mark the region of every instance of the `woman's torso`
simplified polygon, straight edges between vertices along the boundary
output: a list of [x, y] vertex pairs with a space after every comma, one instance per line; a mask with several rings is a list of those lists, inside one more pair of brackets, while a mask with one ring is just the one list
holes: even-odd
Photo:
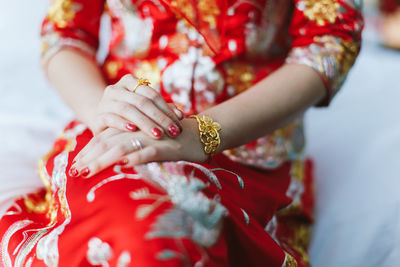
[[[147, 1], [107, 0], [105, 8], [111, 19], [111, 37], [109, 43], [109, 53], [103, 65], [104, 74], [110, 83], [116, 82], [124, 75], [130, 73], [136, 76], [149, 79], [151, 83], [168, 101], [172, 101], [188, 114], [198, 113], [243, 91], [267, 76], [283, 64], [290, 48], [291, 41], [288, 31], [292, 9], [292, 2], [288, 0], [269, 1], [259, 0], [248, 1], [244, 0], [235, 1], [213, 0], [175, 0], [171, 1], [155, 0]], [[223, 152], [232, 159], [245, 164], [268, 169], [276, 167], [286, 160], [292, 160], [301, 156], [304, 146], [302, 119], [300, 118], [287, 126], [244, 146]]]

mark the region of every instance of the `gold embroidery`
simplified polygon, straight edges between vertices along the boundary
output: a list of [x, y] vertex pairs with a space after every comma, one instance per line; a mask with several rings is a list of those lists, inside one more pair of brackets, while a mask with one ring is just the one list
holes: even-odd
[[248, 89], [252, 84], [255, 78], [255, 75], [253, 74], [251, 66], [249, 64], [235, 61], [235, 62], [228, 67], [227, 72], [228, 75], [226, 80], [229, 85], [233, 86], [233, 89], [234, 87], [236, 93], [239, 93]]
[[[211, 27], [216, 27], [217, 23], [216, 17], [220, 14], [219, 8], [215, 0], [198, 0], [197, 3], [197, 7], [200, 14], [199, 14], [203, 21], [207, 22]], [[180, 10], [189, 20], [193, 21], [196, 15], [194, 8], [190, 0], [174, 0], [170, 2], [172, 6]]]
[[338, 64], [340, 74], [344, 75], [348, 73], [350, 69], [353, 65], [357, 57], [358, 53], [358, 46], [354, 42], [350, 41], [344, 41], [341, 39], [336, 38], [332, 36], [314, 36], [314, 42], [325, 45], [325, 47], [331, 51], [334, 51], [335, 58]]
[[161, 70], [158, 65], [156, 61], [144, 61], [140, 63], [140, 64], [134, 71], [134, 75], [137, 77], [143, 77], [149, 80], [153, 87], [156, 88], [159, 84], [161, 80]]
[[216, 4], [215, 0], [200, 0], [198, 3], [198, 8], [203, 20], [207, 22], [210, 26], [215, 27], [216, 27], [217, 23], [216, 17], [220, 14], [220, 11], [217, 4]]
[[353, 65], [357, 57], [358, 53], [358, 49], [357, 45], [353, 42], [348, 42], [342, 41], [342, 49], [343, 49], [340, 57], [339, 58], [339, 63], [341, 67], [341, 73], [343, 74], [347, 74]]
[[186, 0], [173, 0], [172, 2], [171, 0], [171, 5], [181, 11], [189, 20], [193, 20], [195, 15], [195, 12], [193, 7], [190, 1]]
[[49, 20], [55, 23], [57, 27], [63, 28], [67, 26], [68, 23], [74, 19], [77, 10], [76, 9], [76, 5], [70, 0], [54, 0], [52, 4], [49, 8], [48, 15]]
[[289, 240], [289, 243], [292, 247], [301, 257], [302, 261], [306, 264], [310, 264], [308, 255], [307, 250], [310, 242], [311, 236], [311, 231], [310, 226], [311, 225], [303, 223], [305, 224], [296, 224], [295, 226], [293, 239]]
[[284, 267], [297, 267], [298, 265], [297, 266], [297, 261], [289, 254], [285, 252], [286, 256], [286, 258], [285, 262]]
[[122, 68], [122, 63], [119, 61], [108, 61], [105, 66], [105, 69], [109, 77], [112, 79], [116, 78], [120, 69]]
[[302, 160], [296, 160], [292, 163], [291, 170], [291, 176], [297, 179], [298, 181], [303, 182], [304, 178], [304, 161]]
[[304, 14], [309, 20], [316, 21], [317, 25], [321, 26], [325, 25], [326, 22], [333, 23], [334, 23], [337, 17], [337, 13], [339, 9], [339, 3], [337, 3], [337, 0], [305, 0], [305, 9]]

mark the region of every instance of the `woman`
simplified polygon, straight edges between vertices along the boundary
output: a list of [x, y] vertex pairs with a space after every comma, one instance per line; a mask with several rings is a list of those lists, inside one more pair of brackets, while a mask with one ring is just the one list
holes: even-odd
[[[342, 84], [359, 51], [362, 20], [358, 4], [349, 0], [244, 1], [204, 0], [197, 1], [177, 0], [121, 1], [55, 0], [51, 4], [42, 28], [43, 46], [43, 65], [53, 86], [74, 111], [78, 120], [70, 123], [51, 151], [41, 162], [40, 171], [45, 187], [41, 192], [21, 197], [0, 221], [2, 254], [0, 260], [6, 266], [308, 266], [307, 249], [313, 202], [311, 161], [303, 159], [304, 142], [301, 115], [312, 105], [327, 105]], [[111, 18], [111, 35], [108, 55], [103, 64], [97, 64], [94, 57], [98, 48], [100, 16], [106, 12]]]

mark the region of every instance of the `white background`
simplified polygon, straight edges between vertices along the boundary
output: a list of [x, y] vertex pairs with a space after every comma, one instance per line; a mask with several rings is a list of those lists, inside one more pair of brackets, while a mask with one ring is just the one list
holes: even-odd
[[[307, 115], [308, 153], [316, 162], [316, 220], [311, 248], [311, 258], [314, 267], [367, 267], [371, 266], [388, 267], [400, 266], [400, 179], [399, 175], [400, 159], [400, 53], [382, 48], [371, 26], [365, 32], [362, 52], [346, 83], [329, 108], [310, 110]], [[45, 11], [46, 1], [19, 0], [15, 1], [0, 0], [0, 204], [0, 212], [7, 200], [21, 193], [30, 191], [41, 185], [38, 176], [36, 167], [38, 160], [49, 150], [56, 135], [73, 115], [49, 87], [39, 67], [40, 42], [38, 37], [41, 19]]]

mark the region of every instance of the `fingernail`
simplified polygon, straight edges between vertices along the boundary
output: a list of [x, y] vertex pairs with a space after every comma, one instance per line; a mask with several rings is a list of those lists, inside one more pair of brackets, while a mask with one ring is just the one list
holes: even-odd
[[118, 165], [122, 165], [123, 166], [127, 164], [128, 164], [128, 159], [121, 159], [123, 160], [119, 160], [116, 164]]
[[180, 132], [178, 128], [174, 125], [171, 125], [168, 129], [168, 134], [169, 132], [170, 136], [174, 137], [178, 136]]
[[132, 132], [136, 131], [137, 129], [138, 128], [134, 125], [129, 123], [127, 123], [125, 127], [127, 127], [125, 128]]
[[76, 163], [76, 160], [75, 160], [70, 164], [73, 165]]
[[86, 177], [90, 174], [90, 171], [88, 167], [84, 168], [81, 172], [81, 176]]
[[157, 128], [153, 128], [151, 132], [152, 132], [153, 136], [157, 137], [161, 137], [162, 133], [162, 132], [159, 128], [155, 127]]
[[73, 177], [77, 177], [79, 174], [78, 170], [74, 167], [72, 167], [71, 169], [70, 167], [69, 174], [69, 175]]

